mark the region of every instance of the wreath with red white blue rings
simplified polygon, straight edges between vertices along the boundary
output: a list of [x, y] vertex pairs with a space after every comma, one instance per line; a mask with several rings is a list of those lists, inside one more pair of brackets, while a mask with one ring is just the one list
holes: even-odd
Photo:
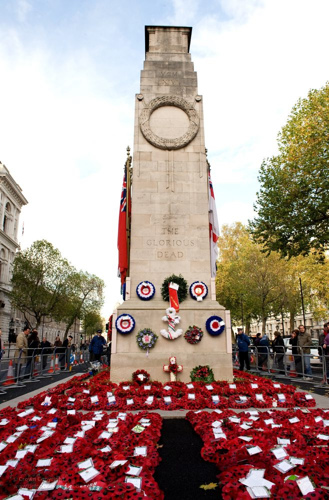
[[155, 287], [151, 282], [147, 281], [142, 281], [144, 282], [139, 283], [136, 288], [136, 292], [138, 296], [141, 300], [151, 300], [153, 297], [155, 293]]
[[124, 334], [128, 334], [132, 332], [135, 326], [135, 321], [133, 317], [131, 315], [127, 314], [122, 314], [117, 318], [116, 323], [116, 328], [119, 333]]
[[196, 281], [190, 285], [189, 291], [191, 296], [194, 300], [201, 301], [206, 297], [208, 293], [208, 289], [207, 285], [203, 282], [199, 281]]
[[209, 334], [213, 336], [217, 336], [221, 334], [224, 330], [225, 328], [225, 324], [222, 318], [218, 316], [212, 316], [207, 319], [206, 324], [206, 328]]

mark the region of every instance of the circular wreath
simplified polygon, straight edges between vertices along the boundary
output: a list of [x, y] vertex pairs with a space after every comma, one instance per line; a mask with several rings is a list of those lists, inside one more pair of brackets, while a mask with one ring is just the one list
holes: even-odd
[[150, 349], [154, 347], [158, 338], [158, 337], [151, 329], [147, 328], [141, 330], [137, 333], [136, 340], [138, 345], [141, 349], [146, 350]]
[[178, 292], [177, 290], [178, 295], [178, 299], [180, 303], [182, 302], [186, 299], [188, 290], [188, 286], [186, 281], [181, 274], [178, 276], [173, 274], [165, 279], [162, 284], [161, 290], [161, 294], [164, 301], [168, 302], [169, 300], [169, 290], [168, 288], [170, 283], [173, 282], [179, 285]]
[[208, 292], [208, 288], [206, 284], [205, 283], [200, 281], [196, 281], [190, 285], [189, 291], [191, 296], [194, 300], [198, 300], [200, 301], [207, 297]]
[[149, 382], [150, 378], [150, 374], [146, 371], [142, 369], [134, 372], [133, 371], [132, 378], [134, 383], [138, 383], [140, 385]]
[[152, 299], [155, 293], [155, 287], [151, 282], [147, 281], [142, 281], [144, 282], [139, 283], [136, 288], [136, 292], [138, 296], [141, 300], [148, 300]]
[[207, 319], [206, 324], [206, 328], [209, 334], [213, 336], [217, 336], [221, 334], [224, 330], [225, 328], [225, 324], [222, 318], [218, 316], [212, 316]]
[[208, 366], [210, 365], [203, 366], [199, 365], [192, 369], [190, 373], [191, 382], [192, 381], [200, 381], [208, 383], [214, 381], [214, 375], [212, 369]]
[[198, 327], [194, 325], [193, 326], [189, 326], [188, 330], [185, 332], [184, 337], [188, 343], [193, 344], [193, 345], [199, 343], [201, 340], [203, 336], [203, 331]]
[[123, 314], [119, 316], [118, 317], [116, 321], [116, 328], [119, 333], [123, 334], [127, 334], [132, 332], [135, 326], [135, 321], [133, 317], [131, 315], [127, 314]]

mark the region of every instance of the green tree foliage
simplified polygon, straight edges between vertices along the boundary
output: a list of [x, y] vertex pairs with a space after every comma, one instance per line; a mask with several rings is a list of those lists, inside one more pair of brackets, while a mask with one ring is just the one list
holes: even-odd
[[68, 278], [66, 290], [62, 297], [60, 306], [57, 310], [57, 318], [61, 321], [65, 321], [66, 327], [64, 338], [66, 337], [75, 320], [84, 318], [86, 314], [93, 313], [98, 314], [103, 304], [103, 296], [104, 282], [99, 278], [82, 271], [73, 271]]
[[329, 262], [326, 257], [323, 263], [319, 263], [317, 256], [313, 253], [305, 257], [300, 256], [289, 259], [283, 258], [276, 252], [266, 255], [263, 246], [254, 242], [246, 228], [240, 223], [236, 223], [230, 226], [223, 226], [219, 240], [219, 257], [216, 281], [216, 288], [217, 300], [231, 311], [233, 323], [246, 325], [248, 332], [248, 326], [252, 320], [261, 321], [263, 333], [267, 319], [270, 315], [279, 316], [289, 313], [290, 317], [290, 329], [294, 329], [294, 317], [301, 312], [300, 278], [303, 286], [305, 310], [311, 310], [316, 318], [327, 318], [329, 298]]
[[104, 329], [104, 320], [100, 315], [98, 312], [91, 311], [89, 312], [88, 312], [84, 315], [82, 324], [83, 330], [85, 335], [90, 336], [94, 334], [98, 329]]
[[76, 319], [81, 319], [90, 311], [98, 313], [103, 303], [103, 292], [104, 284], [102, 280], [95, 276], [75, 269], [67, 260], [62, 257], [60, 252], [49, 242], [44, 240], [35, 242], [27, 250], [18, 253], [13, 264], [11, 301], [13, 305], [24, 313], [26, 320], [30, 314], [35, 318], [37, 329], [43, 318], [52, 318], [66, 323], [65, 337]]
[[67, 260], [63, 258], [58, 250], [54, 248], [52, 244], [44, 240], [34, 242], [28, 249], [17, 254], [13, 264], [13, 272], [11, 281], [12, 287], [12, 292], [10, 293], [12, 305], [22, 311], [26, 319], [28, 314], [34, 316], [37, 329], [44, 318], [56, 315], [63, 295], [66, 291], [68, 278], [72, 272], [72, 267]]
[[328, 82], [321, 90], [311, 90], [307, 98], [299, 100], [292, 110], [286, 125], [282, 129], [278, 137], [279, 154], [263, 162], [259, 173], [260, 189], [255, 207], [257, 214], [255, 220], [250, 222], [250, 229], [256, 241], [263, 244], [267, 252], [278, 251], [281, 255], [290, 257], [300, 255], [306, 255], [315, 250], [322, 259], [329, 246], [329, 89]]

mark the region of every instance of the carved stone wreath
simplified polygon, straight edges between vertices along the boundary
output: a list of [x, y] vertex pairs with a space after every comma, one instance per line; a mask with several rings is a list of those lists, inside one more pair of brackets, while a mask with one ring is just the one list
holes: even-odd
[[[196, 135], [199, 129], [199, 116], [191, 103], [178, 96], [162, 96], [154, 99], [144, 108], [140, 116], [140, 126], [142, 133], [146, 140], [154, 146], [161, 149], [168, 150], [176, 150], [184, 147], [192, 141]], [[189, 126], [187, 132], [180, 137], [171, 139], [167, 138], [163, 138], [153, 133], [150, 127], [150, 117], [155, 110], [164, 106], [173, 106], [182, 109], [188, 117], [189, 121]]]

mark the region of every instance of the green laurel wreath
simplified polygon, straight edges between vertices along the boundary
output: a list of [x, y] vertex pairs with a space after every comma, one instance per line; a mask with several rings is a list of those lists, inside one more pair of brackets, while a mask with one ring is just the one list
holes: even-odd
[[214, 381], [214, 375], [212, 369], [208, 366], [210, 365], [202, 366], [200, 365], [194, 368], [193, 368], [190, 374], [191, 381], [200, 381], [204, 382], [209, 383]]
[[161, 289], [161, 295], [164, 301], [168, 302], [169, 300], [169, 292], [168, 287], [171, 282], [173, 282], [180, 286], [179, 287], [177, 294], [178, 292], [178, 297], [179, 303], [183, 302], [186, 298], [188, 293], [188, 285], [186, 281], [181, 274], [178, 276], [173, 274], [165, 279], [162, 284]]

